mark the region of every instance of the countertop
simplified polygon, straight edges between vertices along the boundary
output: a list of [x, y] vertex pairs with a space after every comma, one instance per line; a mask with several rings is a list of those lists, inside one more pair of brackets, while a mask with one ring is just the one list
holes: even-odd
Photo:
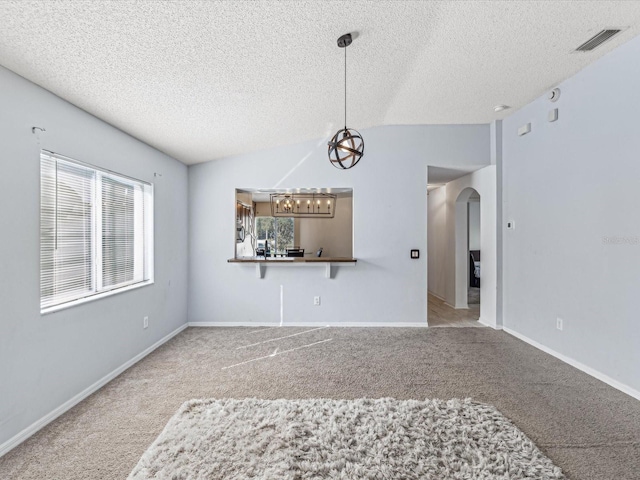
[[226, 260], [230, 263], [262, 263], [266, 264], [275, 263], [353, 263], [357, 262], [357, 258], [343, 257], [312, 257], [308, 258], [300, 257], [266, 257], [268, 258], [260, 257], [242, 257], [240, 258], [234, 258]]

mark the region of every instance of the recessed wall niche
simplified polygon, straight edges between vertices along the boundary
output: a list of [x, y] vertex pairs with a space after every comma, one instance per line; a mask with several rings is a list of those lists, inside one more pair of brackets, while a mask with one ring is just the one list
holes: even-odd
[[318, 256], [336, 258], [353, 257], [353, 188], [330, 188], [264, 189], [236, 188], [234, 244], [235, 258], [300, 256], [307, 258]]

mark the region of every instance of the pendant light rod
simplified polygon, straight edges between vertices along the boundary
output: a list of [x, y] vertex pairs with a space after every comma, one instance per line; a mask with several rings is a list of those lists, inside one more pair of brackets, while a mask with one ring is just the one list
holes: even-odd
[[343, 35], [338, 39], [337, 43], [339, 47], [344, 49], [345, 62], [344, 63], [344, 112], [345, 126], [345, 130], [347, 123], [347, 48], [352, 42], [352, 37], [350, 33], [346, 33], [348, 34]]

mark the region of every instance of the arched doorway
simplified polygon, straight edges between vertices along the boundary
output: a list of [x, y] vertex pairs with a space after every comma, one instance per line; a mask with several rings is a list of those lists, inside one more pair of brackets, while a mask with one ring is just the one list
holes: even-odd
[[475, 189], [468, 187], [461, 191], [456, 200], [455, 209], [455, 309], [469, 309], [477, 312], [476, 318], [479, 318], [480, 312], [481, 256], [480, 205], [481, 199], [479, 194]]
[[[497, 292], [497, 279], [496, 172], [495, 164], [462, 176], [442, 175], [440, 171], [431, 171], [437, 167], [429, 167], [428, 178], [433, 181], [427, 193], [427, 247], [428, 251], [427, 314], [429, 326], [479, 327], [484, 326], [499, 328], [496, 324]], [[481, 298], [478, 290], [469, 291], [471, 283], [471, 266], [475, 267], [475, 261], [480, 262], [479, 279]], [[470, 212], [478, 218], [469, 246], [469, 233]], [[473, 295], [480, 297], [481, 305], [474, 303]], [[471, 260], [470, 251], [476, 251], [478, 258]]]

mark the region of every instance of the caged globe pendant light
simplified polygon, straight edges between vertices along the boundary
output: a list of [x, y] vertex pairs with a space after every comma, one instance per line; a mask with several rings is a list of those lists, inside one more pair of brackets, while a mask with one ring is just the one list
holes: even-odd
[[334, 167], [344, 169], [349, 169], [355, 166], [363, 156], [364, 148], [364, 142], [362, 136], [356, 130], [347, 128], [346, 123], [346, 100], [347, 96], [346, 89], [346, 69], [347, 65], [346, 58], [346, 49], [352, 42], [352, 35], [350, 33], [340, 36], [337, 43], [340, 48], [344, 48], [345, 54], [345, 127], [337, 132], [328, 143], [328, 154], [330, 162]]

